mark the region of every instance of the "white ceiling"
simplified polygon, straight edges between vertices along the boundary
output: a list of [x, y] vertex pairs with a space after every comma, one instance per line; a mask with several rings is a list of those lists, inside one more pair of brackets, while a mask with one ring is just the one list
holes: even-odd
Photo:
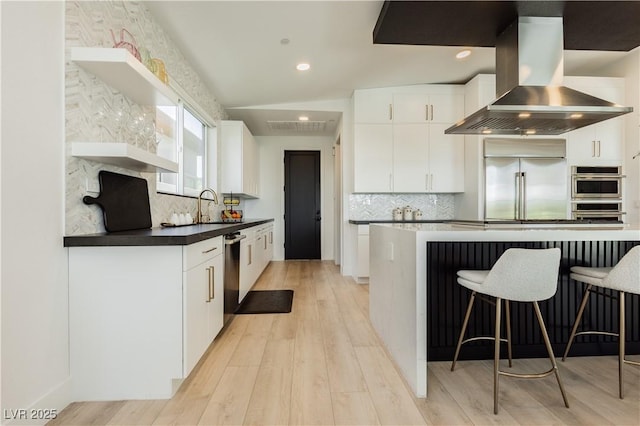
[[[464, 83], [479, 72], [494, 72], [494, 48], [473, 48], [471, 57], [458, 61], [453, 57], [461, 48], [438, 46], [373, 45], [372, 35], [383, 1], [237, 1], [231, 1], [148, 1], [146, 5], [228, 112], [230, 118], [244, 120], [254, 135], [333, 135], [341, 113], [318, 112], [288, 108], [282, 110], [257, 108], [266, 105], [341, 99], [350, 98], [354, 89], [429, 83]], [[589, 75], [625, 54], [620, 52], [566, 51], [565, 56], [565, 75]], [[294, 121], [304, 113], [312, 121], [326, 121], [325, 131], [312, 133], [287, 130], [274, 131], [268, 125], [266, 121]], [[294, 66], [300, 62], [309, 62], [312, 69], [302, 74]], [[280, 44], [283, 38], [289, 39], [289, 44]]]

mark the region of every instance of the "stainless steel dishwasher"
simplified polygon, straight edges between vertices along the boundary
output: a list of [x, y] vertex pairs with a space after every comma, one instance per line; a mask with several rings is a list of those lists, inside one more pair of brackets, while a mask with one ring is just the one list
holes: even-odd
[[240, 256], [240, 241], [247, 237], [237, 232], [225, 235], [225, 258], [224, 281], [224, 324], [228, 323], [238, 306], [239, 292], [239, 278]]

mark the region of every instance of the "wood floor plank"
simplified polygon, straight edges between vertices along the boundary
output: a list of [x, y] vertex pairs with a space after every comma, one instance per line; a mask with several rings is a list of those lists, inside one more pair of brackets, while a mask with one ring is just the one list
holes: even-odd
[[134, 400], [126, 402], [114, 415], [107, 423], [109, 425], [122, 425], [126, 424], [143, 425], [152, 424], [167, 403], [167, 400]]
[[386, 354], [380, 347], [363, 346], [355, 348], [356, 354], [367, 383], [367, 386], [381, 424], [395, 424], [418, 425], [427, 424], [414, 403], [411, 395]]
[[300, 322], [296, 337], [293, 366], [290, 424], [299, 425], [325, 425], [334, 423], [326, 361], [324, 351], [320, 326], [316, 319], [304, 319]]
[[72, 403], [54, 419], [47, 424], [51, 425], [106, 425], [113, 417], [126, 403], [125, 401], [99, 401], [96, 402]]
[[335, 422], [336, 425], [380, 425], [375, 408], [368, 392], [333, 392], [331, 393]]
[[202, 425], [238, 425], [243, 423], [249, 402], [255, 383], [259, 368], [256, 366], [229, 366], [225, 370], [220, 382], [213, 393], [198, 423]]
[[428, 398], [416, 398], [414, 395], [414, 401], [428, 424], [437, 425], [455, 425], [472, 424], [471, 420], [462, 410], [456, 400], [452, 397], [447, 388], [437, 377], [433, 372], [430, 366], [427, 372], [428, 376], [427, 381], [428, 386], [427, 390], [428, 394]]
[[262, 363], [257, 376], [255, 385], [250, 399], [244, 424], [251, 425], [267, 424], [272, 425], [286, 425], [289, 421], [291, 406], [292, 371], [295, 340], [285, 340], [279, 339], [268, 341]]
[[326, 300], [318, 300], [318, 308], [323, 339], [323, 345], [326, 358], [331, 392], [361, 392], [366, 391], [366, 385], [353, 347], [350, 340], [349, 334], [343, 326], [344, 320], [335, 304]]

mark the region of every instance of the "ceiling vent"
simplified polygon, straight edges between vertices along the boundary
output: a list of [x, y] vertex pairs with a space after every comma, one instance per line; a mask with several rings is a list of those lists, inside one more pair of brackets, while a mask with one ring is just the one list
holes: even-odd
[[305, 132], [323, 132], [326, 127], [326, 121], [267, 121], [267, 124], [270, 130], [277, 131]]

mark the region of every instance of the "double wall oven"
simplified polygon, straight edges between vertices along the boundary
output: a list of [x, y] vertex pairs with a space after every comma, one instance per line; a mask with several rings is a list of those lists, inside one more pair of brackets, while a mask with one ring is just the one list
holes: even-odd
[[622, 187], [623, 177], [621, 167], [613, 166], [572, 166], [572, 218], [579, 220], [597, 220], [622, 222], [624, 213], [622, 209]]

